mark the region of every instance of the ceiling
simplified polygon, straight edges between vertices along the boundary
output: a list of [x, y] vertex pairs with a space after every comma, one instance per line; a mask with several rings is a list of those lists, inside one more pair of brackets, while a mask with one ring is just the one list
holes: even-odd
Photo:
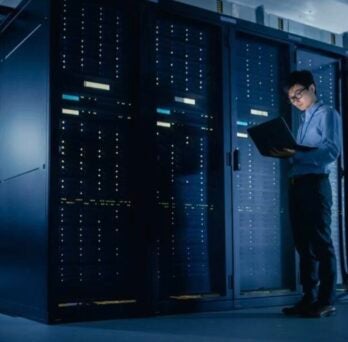
[[[337, 33], [348, 32], [348, 0], [291, 0], [286, 1], [276, 0], [224, 0], [224, 1], [238, 4], [254, 8], [263, 5], [266, 13], [274, 14], [283, 18], [289, 19], [322, 29]], [[212, 0], [204, 0], [208, 2]]]
[[[283, 18], [289, 19], [322, 29], [337, 33], [348, 32], [348, 0], [291, 0], [286, 1], [274, 0], [223, 0], [225, 1], [255, 8], [262, 5], [264, 6], [266, 12], [272, 14], [279, 16]], [[3, 23], [7, 16], [6, 11], [2, 11], [1, 6], [4, 6], [8, 8], [16, 8], [23, 0], [0, 0], [0, 25]], [[200, 0], [203, 1], [214, 1], [212, 0]]]

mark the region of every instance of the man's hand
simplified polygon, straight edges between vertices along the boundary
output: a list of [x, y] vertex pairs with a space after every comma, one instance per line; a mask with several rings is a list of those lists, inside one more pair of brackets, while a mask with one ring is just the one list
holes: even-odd
[[275, 148], [271, 148], [269, 152], [272, 157], [284, 158], [288, 158], [294, 156], [296, 152], [295, 150], [286, 148], [279, 149]]

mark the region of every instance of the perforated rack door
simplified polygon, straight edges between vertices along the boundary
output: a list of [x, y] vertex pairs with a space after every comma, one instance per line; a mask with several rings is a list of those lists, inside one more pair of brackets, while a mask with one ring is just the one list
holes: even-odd
[[240, 168], [233, 171], [234, 225], [236, 240], [236, 252], [239, 295], [269, 295], [271, 291], [280, 291], [289, 290], [291, 286], [292, 262], [291, 246], [288, 242], [289, 236], [289, 229], [286, 215], [287, 209], [286, 195], [287, 191], [286, 182], [287, 178], [285, 165], [278, 159], [262, 156], [248, 135], [247, 128], [275, 118], [284, 113], [281, 93], [282, 79], [286, 73], [287, 63], [286, 55], [281, 46], [268, 41], [238, 33], [234, 47], [236, 68], [233, 75], [235, 87], [232, 95], [235, 100], [232, 110], [235, 115], [232, 119], [234, 124], [233, 149], [238, 151], [240, 158]]
[[154, 168], [154, 190], [156, 194], [153, 226], [155, 243], [153, 254], [155, 270], [155, 280], [159, 300], [168, 299], [196, 299], [221, 295], [225, 281], [224, 253], [223, 170], [220, 59], [221, 59], [219, 31], [208, 25], [198, 23], [193, 20], [158, 13], [149, 27], [150, 64], [149, 81], [152, 90], [149, 116], [153, 121], [153, 134], [157, 163]]
[[139, 232], [135, 226], [133, 217], [134, 201], [134, 143], [135, 139], [134, 122], [136, 115], [135, 89], [137, 82], [137, 45], [132, 10], [118, 2], [62, 0], [59, 10], [59, 57], [57, 69], [58, 77], [54, 85], [56, 97], [52, 127], [54, 136], [52, 154], [54, 230], [52, 236], [54, 248], [53, 269], [57, 305], [62, 309], [76, 306], [132, 303], [136, 301], [138, 269], [143, 258], [138, 248]]
[[[319, 99], [332, 108], [338, 111], [340, 107], [339, 98], [338, 73], [339, 73], [339, 61], [338, 59], [323, 55], [309, 50], [299, 49], [297, 52], [297, 66], [298, 70], [307, 69], [312, 71], [317, 87], [317, 94]], [[332, 196], [333, 200], [332, 211], [332, 220], [331, 227], [332, 237], [335, 249], [337, 261], [338, 276], [337, 281], [338, 284], [342, 284], [341, 260], [340, 245], [340, 235], [339, 231], [342, 218], [339, 215], [342, 198], [340, 196], [342, 184], [338, 174], [339, 163], [336, 162], [330, 165], [330, 175], [329, 177], [332, 188]]]

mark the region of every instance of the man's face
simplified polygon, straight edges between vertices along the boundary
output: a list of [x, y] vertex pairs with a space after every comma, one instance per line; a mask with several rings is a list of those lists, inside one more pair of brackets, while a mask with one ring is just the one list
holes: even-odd
[[306, 110], [308, 108], [314, 103], [316, 99], [315, 91], [315, 87], [316, 86], [312, 85], [308, 88], [304, 87], [305, 86], [298, 84], [296, 84], [288, 90], [288, 97], [291, 103], [297, 108], [302, 111]]

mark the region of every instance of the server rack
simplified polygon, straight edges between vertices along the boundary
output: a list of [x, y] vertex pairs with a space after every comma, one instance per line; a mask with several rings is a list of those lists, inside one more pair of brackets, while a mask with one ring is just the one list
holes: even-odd
[[295, 265], [291, 240], [291, 235], [287, 210], [287, 163], [278, 159], [262, 157], [247, 134], [247, 128], [282, 115], [289, 119], [282, 91], [282, 86], [290, 68], [289, 49], [288, 45], [249, 35], [242, 32], [235, 32], [231, 41], [232, 53], [232, 61], [235, 65], [235, 72], [232, 76], [232, 118], [233, 126], [232, 130], [234, 165], [232, 172], [233, 182], [232, 188], [234, 220], [234, 247], [235, 271], [237, 275], [235, 283], [235, 291], [236, 301], [241, 304], [251, 298], [260, 299], [267, 297], [280, 304], [296, 290]]
[[[318, 64], [332, 63], [340, 67], [346, 65], [344, 50], [235, 19], [167, 1], [117, 2], [105, 0], [91, 1], [60, 0], [49, 5], [34, 0], [25, 3], [15, 20], [2, 34], [0, 74], [6, 82], [0, 84], [0, 110], [9, 114], [1, 117], [2, 131], [0, 193], [1, 242], [3, 285], [1, 309], [45, 321], [77, 320], [139, 314], [225, 309], [243, 305], [278, 304], [294, 301], [299, 293], [295, 252], [286, 241], [290, 238], [284, 190], [287, 164], [260, 158], [245, 135], [247, 126], [275, 116], [281, 111], [291, 123], [290, 110], [280, 98], [279, 85], [288, 72], [296, 67], [296, 61], [308, 59], [306, 53], [294, 55], [297, 48], [327, 56]], [[339, 236], [339, 250], [346, 253], [344, 219], [345, 203], [339, 199], [337, 203], [334, 229]], [[345, 182], [338, 181], [343, 172], [338, 168], [337, 194], [343, 198]], [[344, 117], [348, 107], [332, 92], [326, 96], [333, 96]], [[341, 252], [342, 277], [340, 281], [344, 286], [346, 256]], [[249, 172], [256, 166], [269, 170], [269, 179], [265, 171]], [[336, 91], [343, 92], [347, 78], [344, 74], [341, 85]], [[257, 59], [249, 57], [252, 51]]]
[[136, 218], [138, 202], [137, 192], [142, 192], [142, 186], [139, 182], [137, 158], [139, 150], [136, 145], [138, 137], [137, 119], [139, 110], [137, 97], [139, 41], [137, 24], [132, 24], [132, 20], [137, 18], [137, 7], [135, 1], [124, 4], [107, 1], [80, 1], [62, 0], [54, 8], [56, 30], [52, 31], [54, 41], [60, 42], [53, 48], [52, 83], [52, 101], [55, 105], [51, 112], [51, 161], [50, 246], [52, 250], [50, 280], [52, 316], [56, 319], [91, 311], [99, 312], [110, 311], [117, 312], [138, 310], [145, 286], [137, 287], [138, 282], [146, 284], [146, 270], [144, 241], [144, 231]]
[[151, 122], [149, 139], [151, 143], [154, 162], [152, 169], [152, 194], [153, 204], [149, 209], [157, 219], [150, 222], [152, 237], [153, 296], [156, 310], [163, 312], [169, 312], [177, 310], [191, 310], [193, 306], [197, 308], [204, 306], [213, 307], [224, 301], [224, 305], [228, 306], [227, 282], [228, 274], [226, 270], [224, 194], [223, 178], [227, 168], [224, 162], [222, 75], [223, 51], [223, 33], [219, 23], [203, 23], [194, 16], [173, 14], [170, 9], [151, 5], [145, 13], [148, 30], [144, 38], [144, 45], [150, 46], [144, 69], [146, 114], [146, 120]]

